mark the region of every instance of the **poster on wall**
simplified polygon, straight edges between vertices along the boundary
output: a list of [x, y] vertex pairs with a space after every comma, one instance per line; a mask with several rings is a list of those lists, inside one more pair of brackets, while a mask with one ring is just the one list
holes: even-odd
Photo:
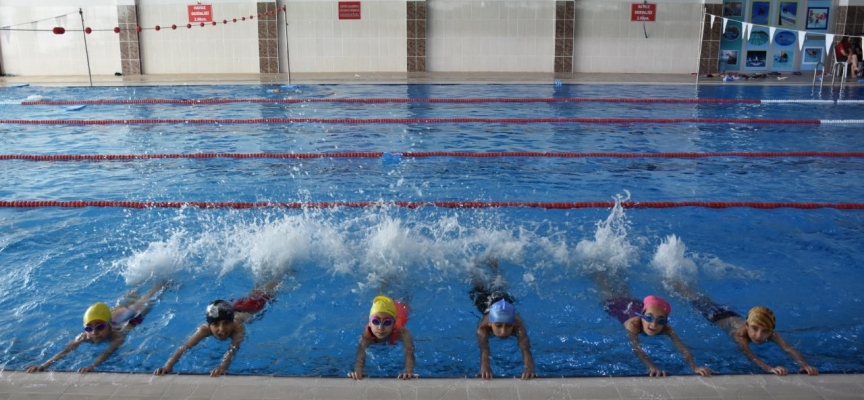
[[746, 55], [744, 68], [747, 70], [766, 70], [769, 62], [768, 55], [770, 43], [769, 31], [766, 27], [753, 26], [748, 38], [744, 36], [746, 51]]
[[801, 65], [801, 70], [814, 70], [819, 63], [824, 61], [825, 52], [824, 41], [820, 40], [806, 40], [804, 44], [802, 52]]
[[797, 27], [797, 16], [798, 2], [786, 1], [780, 1], [778, 9], [778, 16], [777, 27], [786, 27], [793, 28]]
[[769, 18], [770, 2], [766, 1], [754, 1], [752, 4], [750, 19], [750, 22], [754, 24], [765, 25], [769, 25]]
[[771, 67], [772, 71], [792, 71], [794, 67], [797, 50], [797, 36], [795, 31], [776, 31], [774, 37], [772, 49]]
[[742, 36], [743, 32], [742, 25], [740, 21], [744, 21], [747, 3], [741, 0], [723, 0], [722, 16], [727, 19], [725, 30], [721, 32], [718, 68], [719, 72], [732, 71], [737, 71], [742, 69], [742, 49], [743, 43]]
[[826, 30], [828, 26], [828, 18], [830, 9], [827, 7], [809, 7], [807, 12], [806, 29], [809, 30]]

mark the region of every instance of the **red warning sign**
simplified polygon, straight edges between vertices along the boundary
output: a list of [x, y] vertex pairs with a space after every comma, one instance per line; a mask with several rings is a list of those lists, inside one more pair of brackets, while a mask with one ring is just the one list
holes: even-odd
[[648, 3], [631, 3], [631, 21], [650, 22], [654, 22], [656, 19], [656, 4]]

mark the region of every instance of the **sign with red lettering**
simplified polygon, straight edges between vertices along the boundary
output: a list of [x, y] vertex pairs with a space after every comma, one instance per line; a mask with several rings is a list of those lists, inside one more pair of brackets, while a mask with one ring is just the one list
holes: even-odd
[[196, 5], [188, 5], [188, 20], [190, 23], [209, 22], [213, 22], [212, 5], [209, 4], [205, 5], [198, 4]]
[[356, 1], [344, 2], [340, 1], [338, 4], [338, 20], [361, 20], [361, 1]]
[[646, 3], [631, 3], [631, 21], [652, 22], [656, 21], [656, 4]]

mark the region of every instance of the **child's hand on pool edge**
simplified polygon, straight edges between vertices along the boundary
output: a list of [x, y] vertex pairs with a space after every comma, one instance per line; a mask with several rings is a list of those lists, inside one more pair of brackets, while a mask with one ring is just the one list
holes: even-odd
[[696, 374], [705, 377], [711, 376], [712, 372], [709, 368], [700, 366], [699, 367], [695, 367], [693, 368], [694, 374]]
[[91, 365], [89, 366], [80, 368], [77, 372], [80, 374], [83, 374], [94, 371], [95, 370], [95, 366]]
[[31, 366], [26, 369], [26, 372], [31, 373], [39, 372], [43, 372], [45, 370], [45, 366], [41, 365], [37, 366]]
[[228, 374], [227, 373], [227, 368], [224, 368], [220, 366], [214, 369], [210, 372], [210, 376], [212, 377], [216, 377], [224, 375]]
[[349, 372], [347, 376], [355, 380], [361, 380], [365, 377], [367, 377], [369, 376], [361, 372], [351, 371], [353, 372]]
[[526, 380], [532, 379], [537, 377], [537, 374], [532, 370], [534, 369], [527, 369], [521, 374], [521, 379]]
[[804, 365], [806, 366], [802, 366], [799, 372], [800, 373], [805, 373], [805, 372], [809, 375], [813, 376], [818, 375], [818, 369], [809, 365]]
[[165, 367], [158, 368], [154, 371], [154, 375], [160, 376], [163, 375], [170, 374], [172, 371], [172, 367], [171, 367], [163, 366]]

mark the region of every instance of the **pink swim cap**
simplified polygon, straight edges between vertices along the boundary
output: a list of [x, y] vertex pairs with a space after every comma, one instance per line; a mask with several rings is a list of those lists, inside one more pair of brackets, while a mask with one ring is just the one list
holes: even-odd
[[651, 295], [645, 297], [643, 301], [643, 314], [647, 308], [654, 306], [659, 307], [665, 311], [667, 318], [671, 312], [671, 305], [665, 300], [657, 296]]

